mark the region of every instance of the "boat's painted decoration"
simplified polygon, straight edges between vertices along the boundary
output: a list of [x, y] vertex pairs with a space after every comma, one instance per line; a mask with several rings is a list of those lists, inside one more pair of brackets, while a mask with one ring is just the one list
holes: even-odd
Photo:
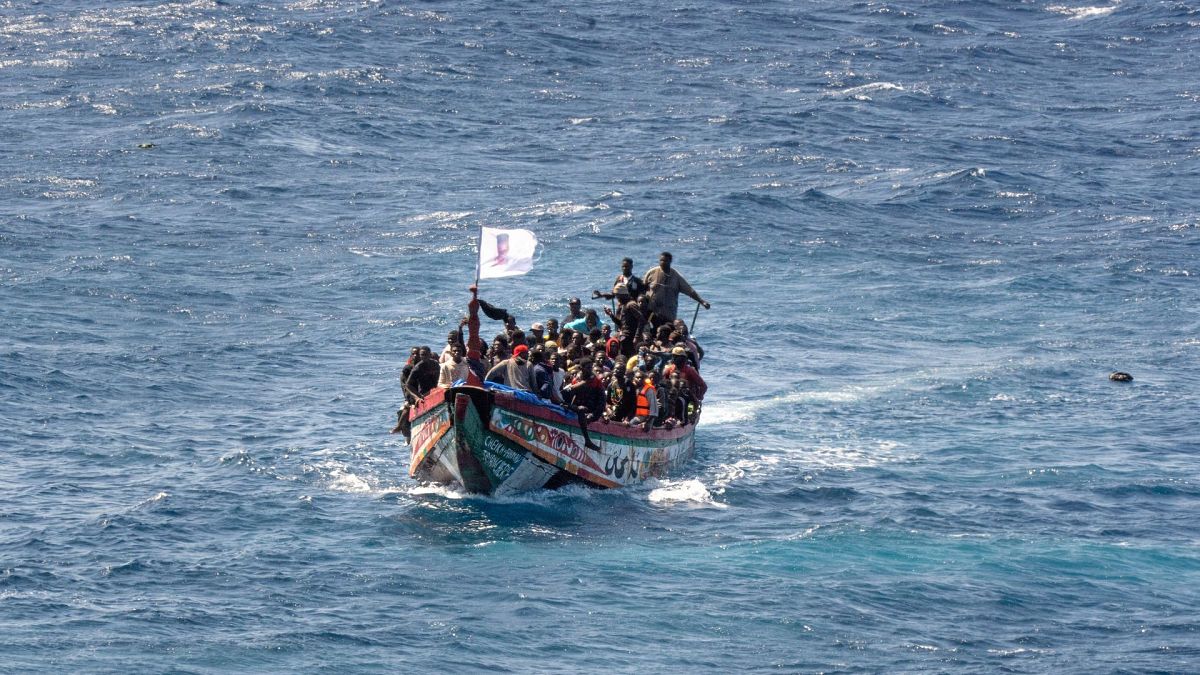
[[665, 476], [689, 460], [694, 451], [694, 425], [643, 432], [640, 428], [602, 421], [589, 425], [589, 434], [600, 450], [587, 449], [575, 414], [561, 407], [540, 401], [528, 393], [488, 384], [485, 388], [460, 385], [444, 391], [431, 408], [432, 395], [413, 411], [412, 454], [409, 474], [421, 480], [458, 483], [468, 492], [490, 494], [514, 493], [579, 481], [599, 488], [613, 488]]

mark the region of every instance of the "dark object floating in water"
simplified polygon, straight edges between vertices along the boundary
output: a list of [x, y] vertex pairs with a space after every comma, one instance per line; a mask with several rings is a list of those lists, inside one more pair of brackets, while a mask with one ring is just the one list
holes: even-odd
[[157, 146], [153, 143], [142, 143], [137, 146], [140, 149], [151, 149], [156, 147]]
[[1133, 378], [1131, 374], [1124, 372], [1118, 371], [1110, 374], [1109, 379], [1113, 381], [1122, 382], [1129, 382], [1133, 380]]

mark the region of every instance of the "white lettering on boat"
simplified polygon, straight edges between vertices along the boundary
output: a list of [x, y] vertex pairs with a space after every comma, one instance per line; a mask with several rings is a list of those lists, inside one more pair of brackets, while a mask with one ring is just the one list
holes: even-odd
[[484, 442], [486, 452], [478, 454], [481, 462], [493, 477], [502, 479], [508, 477], [520, 462], [521, 457], [497, 438], [489, 435]]

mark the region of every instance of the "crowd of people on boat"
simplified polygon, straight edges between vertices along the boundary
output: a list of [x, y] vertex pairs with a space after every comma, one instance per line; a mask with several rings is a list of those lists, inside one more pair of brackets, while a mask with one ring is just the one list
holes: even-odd
[[407, 402], [392, 433], [408, 433], [408, 410], [437, 387], [447, 388], [466, 379], [471, 370], [482, 380], [533, 393], [541, 399], [576, 412], [587, 447], [596, 448], [587, 431], [588, 422], [604, 420], [649, 430], [695, 423], [708, 386], [699, 372], [704, 353], [683, 319], [677, 317], [679, 294], [686, 295], [707, 309], [711, 307], [672, 266], [672, 254], [663, 251], [658, 264], [640, 277], [633, 273], [633, 260], [624, 258], [610, 291], [593, 291], [592, 298], [611, 301], [599, 311], [584, 307], [579, 297], [570, 297], [566, 316], [533, 323], [525, 330], [508, 311], [478, 300], [484, 315], [504, 325], [478, 359], [469, 358], [464, 332], [469, 316], [447, 335], [446, 345], [436, 357], [430, 347], [413, 347], [401, 376]]

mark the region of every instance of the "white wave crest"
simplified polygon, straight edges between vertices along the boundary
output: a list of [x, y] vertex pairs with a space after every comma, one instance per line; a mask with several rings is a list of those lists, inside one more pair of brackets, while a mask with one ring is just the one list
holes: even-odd
[[445, 224], [456, 223], [472, 216], [474, 212], [470, 211], [436, 211], [428, 213], [416, 214], [401, 219], [401, 222], [409, 222], [414, 223], [431, 222]]
[[166, 499], [171, 495], [165, 491], [160, 491], [151, 497], [142, 501], [135, 506], [134, 509], [139, 509], [153, 505]]
[[1047, 7], [1047, 11], [1053, 12], [1067, 16], [1071, 20], [1079, 20], [1109, 15], [1118, 8], [1119, 3], [1108, 6], [1078, 7], [1069, 7], [1061, 5], [1055, 5]]
[[876, 82], [825, 93], [823, 97], [830, 98], [844, 98], [867, 101], [871, 100], [869, 94], [876, 92], [887, 91], [905, 91], [905, 88], [901, 85], [889, 82]]
[[912, 459], [914, 455], [898, 452], [900, 445], [893, 441], [879, 441], [873, 446], [820, 446], [802, 451], [805, 459], [808, 463], [819, 468], [848, 471]]
[[[352, 469], [347, 463], [334, 459], [328, 459], [312, 464], [303, 465], [303, 471], [317, 474], [319, 480], [329, 491], [380, 496], [403, 490], [394, 486], [382, 484], [378, 477], [370, 474], [360, 474], [358, 469]], [[315, 455], [329, 455], [328, 451], [318, 451]]]
[[747, 421], [766, 411], [799, 403], [826, 402], [849, 402], [861, 399], [869, 391], [866, 387], [853, 387], [838, 391], [795, 392], [765, 399], [747, 400], [731, 400], [710, 402], [704, 407], [703, 422], [707, 424], [727, 424]]
[[543, 204], [537, 204], [511, 209], [511, 215], [518, 218], [532, 218], [545, 216], [558, 217], [573, 215], [599, 209], [601, 210], [608, 209], [608, 205], [602, 203], [593, 205], [579, 204], [567, 201], [559, 201]]
[[723, 494], [729, 485], [747, 476], [755, 477], [769, 472], [780, 463], [780, 456], [764, 455], [756, 459], [742, 459], [732, 464], [724, 464], [717, 467], [716, 473], [711, 482], [715, 494]]
[[714, 501], [713, 497], [709, 490], [698, 479], [691, 479], [680, 481], [661, 481], [658, 486], [649, 493], [647, 498], [650, 502], [658, 504], [688, 504], [725, 509], [727, 505]]

